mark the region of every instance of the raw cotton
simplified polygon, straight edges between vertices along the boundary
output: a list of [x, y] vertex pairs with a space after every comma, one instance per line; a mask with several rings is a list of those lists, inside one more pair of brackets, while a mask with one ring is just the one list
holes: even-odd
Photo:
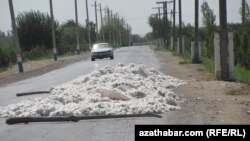
[[[177, 109], [181, 108], [178, 106], [179, 100], [178, 96], [173, 91], [173, 89], [187, 83], [174, 77], [165, 75], [157, 70], [151, 68], [149, 69], [142, 65], [134, 64], [119, 64], [114, 67], [108, 66], [95, 71], [88, 75], [82, 76], [72, 81], [52, 88], [50, 94], [47, 98], [38, 98], [31, 100], [26, 100], [19, 103], [0, 108], [0, 116], [5, 117], [47, 116], [74, 116], [97, 115], [107, 115], [130, 114], [155, 113], [161, 113], [166, 112], [172, 109]], [[112, 99], [108, 97], [104, 97], [101, 95], [103, 91], [113, 91], [123, 97], [126, 97], [126, 100]]]

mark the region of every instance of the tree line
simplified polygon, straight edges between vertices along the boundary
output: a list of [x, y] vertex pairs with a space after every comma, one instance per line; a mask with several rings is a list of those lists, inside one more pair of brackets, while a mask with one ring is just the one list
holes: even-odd
[[[239, 65], [250, 70], [250, 39], [249, 41], [250, 35], [250, 11], [249, 6], [247, 2], [241, 4], [244, 6], [245, 12], [243, 15], [242, 6], [239, 10], [239, 14], [242, 16], [245, 15], [244, 23], [232, 23], [228, 23], [228, 31], [234, 33], [234, 51], [235, 65]], [[201, 5], [202, 20], [203, 26], [199, 28], [199, 40], [203, 42], [202, 56], [209, 59], [214, 60], [214, 33], [219, 31], [219, 26], [216, 25], [215, 20], [216, 22], [216, 17], [213, 11], [205, 0]], [[169, 37], [173, 36], [173, 27], [172, 22], [163, 18], [159, 19], [158, 15], [154, 15], [149, 17], [148, 22], [152, 29], [152, 31], [146, 35], [148, 39], [153, 40], [160, 38], [163, 38], [170, 41]], [[189, 23], [187, 24], [182, 23], [182, 34], [185, 39], [185, 51], [190, 52], [190, 41], [194, 41], [194, 37], [195, 27]], [[176, 35], [180, 35], [178, 27], [176, 30]], [[168, 41], [166, 47], [169, 47], [170, 43]]]
[[[17, 28], [22, 55], [25, 60], [34, 60], [39, 59], [45, 57], [51, 58], [53, 46], [52, 45], [52, 40], [51, 17], [47, 13], [43, 13], [39, 11], [29, 11], [27, 12], [19, 13], [16, 18]], [[106, 11], [108, 11], [103, 19], [103, 24], [98, 33], [96, 30], [95, 22], [89, 21], [90, 30], [90, 34], [92, 42], [108, 42], [114, 46], [117, 46], [122, 44], [125, 46], [129, 40], [141, 40], [137, 35], [132, 35], [131, 31], [132, 29], [126, 22], [124, 18], [120, 17], [118, 13], [111, 14], [110, 10], [107, 6]], [[60, 24], [56, 19], [53, 24], [55, 28], [56, 40], [58, 55], [75, 54], [77, 45], [76, 40], [76, 22], [73, 20], [69, 20], [64, 23]], [[6, 67], [12, 64], [16, 63], [15, 48], [14, 50], [13, 32], [4, 33], [0, 31], [0, 67]], [[80, 50], [83, 51], [89, 50], [88, 32], [87, 27], [83, 25], [79, 25], [80, 46]]]

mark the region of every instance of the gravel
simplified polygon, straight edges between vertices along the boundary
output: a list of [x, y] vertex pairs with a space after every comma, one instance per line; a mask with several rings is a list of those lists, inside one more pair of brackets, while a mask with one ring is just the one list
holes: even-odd
[[[140, 64], [118, 64], [113, 67], [107, 66], [84, 76], [81, 76], [74, 80], [52, 88], [50, 94], [47, 98], [36, 98], [32, 100], [25, 100], [19, 103], [10, 105], [4, 107], [0, 107], [0, 117], [22, 117], [33, 116], [37, 117], [44, 116], [76, 116], [99, 115], [137, 114], [150, 113], [163, 113], [175, 109], [181, 109], [178, 105], [180, 101], [178, 96], [172, 91], [179, 86], [187, 83], [172, 76], [168, 76], [152, 68], [147, 68]], [[126, 101], [110, 99], [109, 97], [102, 97], [101, 94], [104, 91], [112, 91], [120, 94], [130, 99]]]

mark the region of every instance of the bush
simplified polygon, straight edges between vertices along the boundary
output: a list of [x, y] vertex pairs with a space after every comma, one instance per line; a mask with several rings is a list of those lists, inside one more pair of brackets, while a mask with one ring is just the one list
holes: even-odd
[[48, 55], [53, 53], [52, 52], [51, 50], [47, 50], [45, 46], [38, 46], [38, 45], [34, 48], [33, 48], [28, 52], [24, 52], [24, 58], [27, 60], [37, 60], [43, 58], [47, 56], [50, 56]]
[[234, 73], [234, 75], [237, 81], [250, 84], [250, 71], [239, 65], [238, 64], [235, 68]]
[[14, 50], [15, 49], [10, 48], [0, 47], [0, 67], [8, 67], [10, 65], [14, 63], [16, 63], [16, 56]]
[[214, 74], [215, 72], [215, 64], [213, 60], [206, 57], [203, 57], [202, 59], [202, 63], [207, 71]]

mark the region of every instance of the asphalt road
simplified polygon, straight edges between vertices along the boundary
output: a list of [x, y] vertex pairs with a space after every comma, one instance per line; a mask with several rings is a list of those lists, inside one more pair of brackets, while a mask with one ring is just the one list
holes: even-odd
[[[7, 125], [5, 123], [6, 118], [0, 118], [0, 140], [9, 141], [44, 141], [42, 140], [51, 141], [62, 141], [66, 140], [79, 141], [98, 141], [109, 140], [130, 141], [134, 140], [134, 124], [164, 124], [167, 120], [165, 115], [161, 118], [137, 118], [115, 119], [91, 120], [82, 121], [74, 123], [73, 122], [55, 123], [33, 123], [29, 124]], [[117, 49], [114, 54], [115, 60], [104, 59], [91, 62], [90, 59], [72, 64], [60, 69], [52, 71], [40, 76], [21, 81], [0, 87], [0, 106], [3, 106], [15, 103], [25, 99], [31, 99], [38, 96], [16, 97], [16, 92], [23, 92], [41, 90], [47, 90], [52, 87], [74, 79], [81, 75], [87, 74], [97, 69], [108, 65], [113, 66], [119, 63], [141, 63], [148, 67], [152, 67], [158, 69], [160, 68], [160, 63], [153, 51], [147, 46], [136, 46], [132, 47], [126, 47]], [[44, 97], [47, 95], [38, 95]]]

